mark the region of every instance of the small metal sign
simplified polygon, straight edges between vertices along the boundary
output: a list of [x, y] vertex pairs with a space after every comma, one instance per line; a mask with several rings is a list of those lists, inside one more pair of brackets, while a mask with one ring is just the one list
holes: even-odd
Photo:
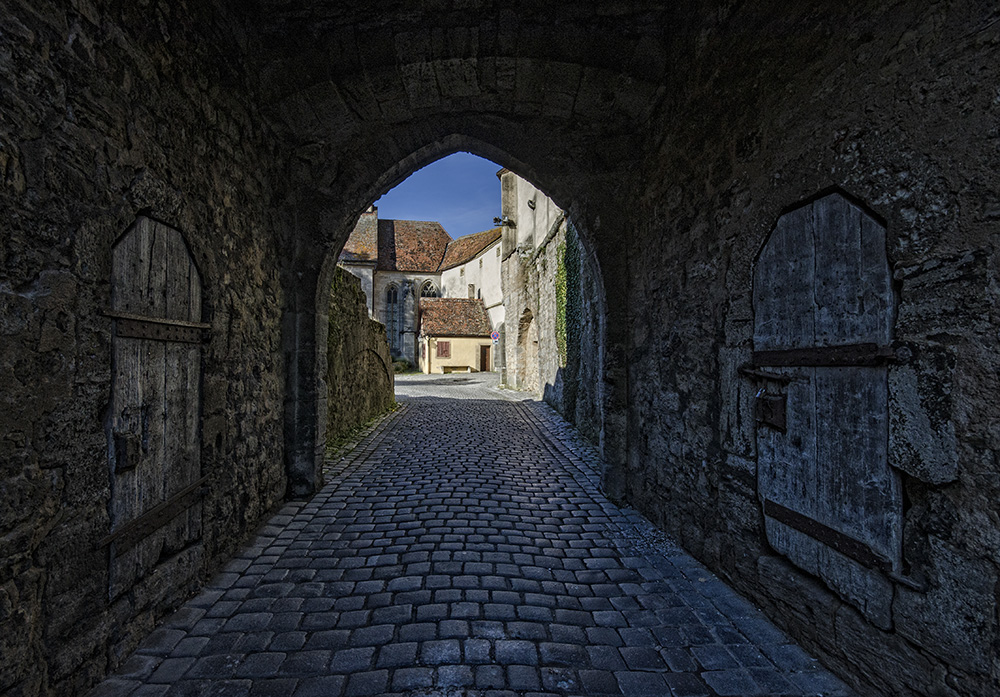
[[496, 343], [499, 341], [499, 334], [497, 331], [493, 331], [490, 336], [493, 342]]

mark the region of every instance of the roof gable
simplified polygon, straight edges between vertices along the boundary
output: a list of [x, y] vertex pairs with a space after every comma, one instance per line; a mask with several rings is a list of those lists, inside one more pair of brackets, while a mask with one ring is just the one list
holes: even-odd
[[449, 243], [439, 270], [446, 270], [470, 261], [501, 237], [502, 228], [497, 227], [492, 229], [459, 238]]
[[492, 328], [485, 305], [481, 299], [437, 298], [421, 298], [419, 303], [420, 315], [420, 331], [422, 335], [439, 337], [452, 336], [489, 337]]
[[362, 213], [354, 229], [351, 233], [339, 257], [339, 261], [348, 263], [355, 262], [375, 262], [378, 255], [377, 227], [378, 221], [376, 211], [372, 210]]
[[438, 222], [387, 219], [378, 221], [378, 269], [387, 271], [436, 272], [444, 257], [451, 238]]

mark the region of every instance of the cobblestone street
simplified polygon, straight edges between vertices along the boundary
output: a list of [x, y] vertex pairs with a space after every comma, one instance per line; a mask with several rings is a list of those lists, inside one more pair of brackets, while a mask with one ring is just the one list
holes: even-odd
[[327, 486], [310, 501], [288, 503], [210, 585], [154, 632], [117, 675], [103, 682], [91, 695], [285, 695], [326, 697], [372, 695], [800, 695], [846, 696], [853, 694], [752, 607], [635, 513], [609, 502], [598, 489], [600, 460], [549, 407], [494, 388], [494, 376], [406, 376], [396, 381], [401, 408], [372, 428], [356, 446], [329, 464]]

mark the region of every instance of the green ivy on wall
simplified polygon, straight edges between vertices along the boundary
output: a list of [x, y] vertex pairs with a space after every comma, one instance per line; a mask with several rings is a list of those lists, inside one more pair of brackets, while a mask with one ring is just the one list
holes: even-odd
[[575, 368], [579, 360], [579, 345], [582, 327], [582, 314], [579, 241], [575, 228], [569, 223], [565, 240], [557, 249], [556, 294], [556, 337], [560, 368], [570, 366], [575, 375]]
[[557, 248], [557, 268], [555, 278], [556, 308], [556, 332], [557, 348], [560, 367], [565, 367], [567, 363], [567, 275], [566, 254], [567, 244], [561, 243]]
[[575, 378], [579, 364], [583, 321], [582, 284], [581, 273], [581, 251], [577, 232], [573, 224], [569, 222], [566, 237], [566, 248], [564, 259], [566, 282], [566, 295], [564, 316], [566, 353], [564, 365], [569, 364], [570, 368], [570, 373], [568, 377]]

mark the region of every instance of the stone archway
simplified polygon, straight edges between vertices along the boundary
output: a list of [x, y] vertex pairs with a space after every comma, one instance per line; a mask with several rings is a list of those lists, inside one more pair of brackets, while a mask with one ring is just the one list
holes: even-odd
[[[996, 351], [998, 253], [994, 193], [1000, 186], [994, 138], [995, 100], [982, 86], [1000, 82], [993, 41], [999, 28], [990, 3], [923, 3], [905, 12], [889, 2], [859, 14], [842, 3], [606, 2], [335, 3], [310, 0], [187, 3], [183, 13], [166, 4], [36, 1], [5, 6], [4, 113], [1, 202], [7, 215], [0, 294], [0, 339], [5, 365], [0, 453], [12, 463], [2, 481], [13, 511], [0, 516], [12, 553], [0, 589], [17, 608], [0, 637], [0, 690], [79, 692], [157, 619], [148, 595], [123, 593], [115, 605], [102, 605], [108, 565], [101, 541], [110, 530], [105, 414], [112, 346], [107, 297], [113, 240], [140, 215], [166, 220], [185, 233], [204, 276], [209, 339], [205, 349], [201, 448], [205, 484], [202, 576], [234, 549], [283, 494], [314, 492], [322, 456], [324, 332], [330, 268], [358, 213], [418, 167], [458, 150], [471, 150], [521, 174], [569, 211], [601, 269], [606, 315], [602, 383], [606, 485], [781, 617], [782, 624], [875, 693], [990, 694], [1000, 673], [996, 593], [1000, 551], [995, 521], [984, 518], [1000, 496]], [[759, 387], [747, 377], [753, 342], [752, 259], [786, 207], [829, 187], [845, 187], [873, 206], [886, 228], [886, 251], [900, 303], [894, 339], [905, 362], [889, 366], [890, 466], [903, 473], [903, 575], [892, 578], [892, 631], [862, 619], [805, 571], [768, 555], [758, 497], [752, 407]]]
[[474, 3], [461, 11], [416, 7], [382, 8], [377, 16], [343, 5], [302, 0], [266, 2], [245, 11], [255, 30], [250, 35], [251, 72], [259, 78], [258, 95], [270, 125], [291, 155], [284, 211], [288, 257], [283, 260], [283, 285], [287, 292], [284, 337], [287, 381], [285, 419], [287, 469], [292, 493], [305, 494], [315, 489], [323, 435], [310, 422], [322, 409], [322, 379], [315, 369], [323, 343], [316, 340], [325, 296], [324, 258], [336, 255], [361, 210], [419, 167], [462, 149], [493, 160], [535, 183], [568, 212], [587, 241], [605, 279], [616, 279], [605, 285], [604, 413], [615, 414], [600, 437], [613, 474], [624, 463], [627, 402], [627, 287], [616, 280], [627, 276], [626, 249], [620, 244], [640, 223], [621, 212], [638, 210], [638, 155], [651, 151], [651, 123], [666, 93], [673, 9], [653, 8], [656, 19], [639, 7], [598, 19], [589, 8], [512, 7]]
[[516, 356], [517, 364], [517, 388], [535, 391], [539, 390], [539, 340], [538, 323], [534, 321], [533, 312], [528, 308], [524, 309], [518, 323], [517, 350]]
[[[502, 166], [526, 171], [532, 168], [494, 145], [465, 135], [451, 134], [443, 139], [420, 148], [416, 153], [393, 165], [371, 185], [366, 196], [348, 218], [334, 227], [329, 221], [342, 214], [345, 205], [343, 199], [316, 192], [299, 192], [295, 217], [301, 223], [296, 233], [311, 237], [319, 230], [342, 230], [339, 235], [316, 239], [304, 247], [311, 253], [294, 256], [297, 267], [290, 289], [297, 309], [291, 313], [286, 324], [286, 344], [293, 359], [288, 365], [289, 387], [286, 405], [287, 462], [290, 492], [294, 495], [308, 495], [318, 486], [324, 448], [324, 429], [326, 409], [326, 388], [322, 371], [326, 347], [326, 306], [329, 295], [329, 283], [339, 251], [355, 222], [357, 214], [387, 190], [417, 169], [457, 151], [468, 151], [493, 160]], [[623, 416], [600, 435], [606, 448], [624, 442], [624, 390], [610, 389], [603, 393], [604, 413], [614, 412]], [[601, 318], [603, 352], [601, 365], [594, 367], [593, 374], [604, 376], [608, 370], [619, 371], [622, 364], [609, 361], [615, 350], [608, 342], [608, 326], [618, 326], [615, 313]], [[594, 224], [586, 222], [589, 208], [581, 199], [574, 199], [565, 209], [581, 211], [578, 227], [586, 244], [593, 244], [587, 234]], [[620, 299], [612, 305], [607, 304], [603, 284], [599, 284], [596, 307], [624, 308], [624, 301]], [[532, 362], [535, 376], [525, 389], [538, 390], [537, 325], [533, 345], [536, 355]], [[595, 243], [591, 251], [595, 266], [601, 269], [607, 248], [598, 248]], [[316, 247], [325, 248], [325, 257], [316, 257]], [[619, 285], [611, 290], [612, 295], [625, 290]], [[607, 256], [609, 264], [619, 263], [614, 256]], [[591, 203], [602, 201], [598, 192]]]

